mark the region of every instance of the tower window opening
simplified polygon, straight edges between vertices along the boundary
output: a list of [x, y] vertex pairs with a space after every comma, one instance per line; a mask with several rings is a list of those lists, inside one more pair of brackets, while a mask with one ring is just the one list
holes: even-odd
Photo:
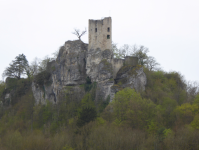
[[95, 32], [97, 32], [97, 28], [95, 28]]
[[108, 26], [107, 31], [110, 32], [110, 28]]
[[107, 39], [110, 39], [110, 35], [107, 35]]

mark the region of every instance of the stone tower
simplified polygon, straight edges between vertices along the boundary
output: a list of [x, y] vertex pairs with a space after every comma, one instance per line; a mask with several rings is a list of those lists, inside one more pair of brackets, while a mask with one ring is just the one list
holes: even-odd
[[89, 20], [89, 30], [88, 28], [89, 33], [88, 35], [89, 41], [88, 50], [86, 60], [86, 73], [89, 78], [91, 78], [92, 83], [93, 81], [96, 82], [104, 80], [103, 76], [104, 77], [106, 78], [113, 75], [111, 74], [113, 73], [108, 73], [109, 75], [107, 76], [102, 73], [101, 75], [100, 73], [101, 71], [104, 65], [105, 61], [108, 62], [105, 64], [110, 64], [110, 70], [112, 70], [112, 66], [111, 63], [113, 55], [112, 52], [112, 22], [111, 17], [107, 17], [101, 20]]
[[95, 49], [99, 48], [99, 49], [103, 50], [102, 51], [107, 49], [111, 49], [112, 41], [112, 21], [111, 17], [107, 17], [101, 20], [89, 20], [89, 40], [88, 38], [89, 43], [88, 50]]

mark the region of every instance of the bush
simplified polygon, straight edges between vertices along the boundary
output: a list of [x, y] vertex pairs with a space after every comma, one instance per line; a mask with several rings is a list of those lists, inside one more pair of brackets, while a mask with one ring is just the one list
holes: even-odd
[[113, 111], [115, 115], [116, 121], [121, 123], [121, 122], [129, 124], [132, 128], [137, 128], [141, 129], [146, 128], [150, 121], [155, 119], [156, 110], [156, 106], [151, 100], [143, 99], [139, 93], [136, 93], [134, 89], [126, 88], [125, 89], [120, 91], [117, 93], [116, 94], [114, 99], [111, 105], [113, 105]]
[[77, 126], [79, 127], [83, 126], [87, 123], [94, 120], [97, 116], [97, 113], [96, 108], [94, 104], [94, 102], [91, 97], [91, 94], [87, 93], [83, 98], [81, 102], [81, 106], [79, 110], [79, 113], [77, 122]]
[[36, 75], [34, 79], [34, 82], [40, 86], [41, 87], [43, 87], [43, 85], [48, 83], [51, 81], [49, 80], [51, 75], [50, 72], [49, 72], [45, 70], [46, 71], [43, 71]]

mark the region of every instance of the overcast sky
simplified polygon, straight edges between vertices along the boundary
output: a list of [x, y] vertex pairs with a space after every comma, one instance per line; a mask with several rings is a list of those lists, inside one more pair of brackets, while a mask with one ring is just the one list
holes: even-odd
[[[21, 53], [25, 54], [30, 63], [35, 57], [42, 58], [47, 55], [50, 55], [54, 52], [68, 40], [76, 40], [75, 35], [71, 34], [74, 28], [78, 28], [81, 30], [88, 27], [88, 19], [99, 19], [110, 16], [112, 17], [112, 40], [120, 46], [124, 44], [135, 45], [133, 44], [142, 45], [150, 49], [149, 55], [155, 57], [165, 71], [176, 71], [184, 75], [185, 79], [191, 81], [199, 81], [199, 0], [0, 0], [0, 74], [2, 74], [5, 69], [14, 58]], [[88, 33], [81, 39], [86, 43], [88, 43]]]

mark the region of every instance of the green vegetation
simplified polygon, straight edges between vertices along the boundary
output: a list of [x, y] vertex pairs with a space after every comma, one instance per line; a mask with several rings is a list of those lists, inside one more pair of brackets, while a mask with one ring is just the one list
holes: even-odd
[[12, 61], [12, 63], [10, 63], [9, 67], [6, 68], [3, 74], [4, 77], [7, 77], [5, 76], [15, 78], [19, 80], [20, 79], [22, 75], [26, 74], [29, 78], [30, 74], [30, 71], [29, 73], [28, 67], [29, 65], [25, 55], [23, 54], [19, 54], [20, 55], [15, 57], [15, 60]]
[[[154, 71], [144, 66], [144, 71], [147, 77], [147, 83], [145, 91], [138, 93], [134, 89], [126, 88], [120, 88], [121, 81], [112, 87], [119, 89], [111, 103], [109, 95], [105, 101], [95, 99], [96, 95], [97, 83], [92, 82], [88, 76], [86, 83], [80, 86], [67, 86], [64, 90], [60, 92], [57, 104], [52, 104], [47, 100], [45, 105], [36, 105], [31, 88], [31, 82], [33, 81], [42, 88], [44, 84], [50, 83], [50, 73], [44, 69], [39, 72], [32, 78], [21, 79], [13, 78], [7, 78], [6, 83], [0, 81], [0, 149], [5, 150], [83, 150], [108, 150], [112, 149], [117, 150], [159, 150], [157, 149], [166, 150], [170, 149], [179, 150], [195, 150], [199, 149], [199, 95], [198, 86], [193, 84], [188, 84], [179, 73], [175, 72]], [[135, 68], [131, 68], [127, 66], [122, 71], [131, 69], [128, 73], [135, 74]], [[11, 98], [6, 101], [5, 96], [10, 92]]]
[[116, 43], [112, 43], [112, 49], [114, 56], [114, 58], [123, 59], [127, 56], [134, 56], [138, 57], [138, 64], [142, 66], [144, 66], [150, 70], [151, 71], [158, 70], [160, 69], [159, 66], [160, 65], [153, 56], [148, 56], [149, 49], [143, 46], [139, 46], [133, 45], [124, 44], [122, 47], [118, 48]]
[[[198, 91], [194, 94], [190, 92], [190, 88], [197, 88], [195, 87], [188, 87], [180, 74], [175, 72], [166, 73], [162, 71], [150, 71], [145, 68], [145, 72], [147, 75], [148, 82], [145, 91], [141, 93], [136, 92], [134, 89], [126, 88], [118, 92], [113, 101], [109, 104], [110, 96], [106, 101], [95, 104], [95, 99], [96, 83], [91, 83], [90, 78], [87, 79], [87, 83], [83, 85], [84, 89], [86, 93], [82, 99], [78, 97], [78, 92], [72, 87], [67, 87], [65, 92], [62, 93], [58, 104], [54, 105], [47, 101], [47, 105], [34, 105], [34, 99], [30, 89], [18, 96], [17, 101], [11, 105], [13, 107], [1, 110], [0, 131], [1, 138], [0, 139], [0, 149], [45, 149], [52, 150], [56, 149], [60, 150], [91, 149], [138, 149], [142, 150], [149, 149], [174, 149], [176, 150], [199, 149], [199, 96]], [[20, 83], [21, 87], [25, 89], [26, 78], [23, 82], [17, 83], [21, 80], [12, 79], [7, 83], [8, 90], [18, 89]], [[5, 85], [2, 81], [0, 85], [0, 94], [3, 95]]]
[[50, 72], [49, 72], [46, 70], [43, 71], [37, 74], [34, 78], [34, 82], [40, 86], [41, 87], [43, 87], [44, 84], [48, 84], [51, 83], [50, 78], [51, 75]]

